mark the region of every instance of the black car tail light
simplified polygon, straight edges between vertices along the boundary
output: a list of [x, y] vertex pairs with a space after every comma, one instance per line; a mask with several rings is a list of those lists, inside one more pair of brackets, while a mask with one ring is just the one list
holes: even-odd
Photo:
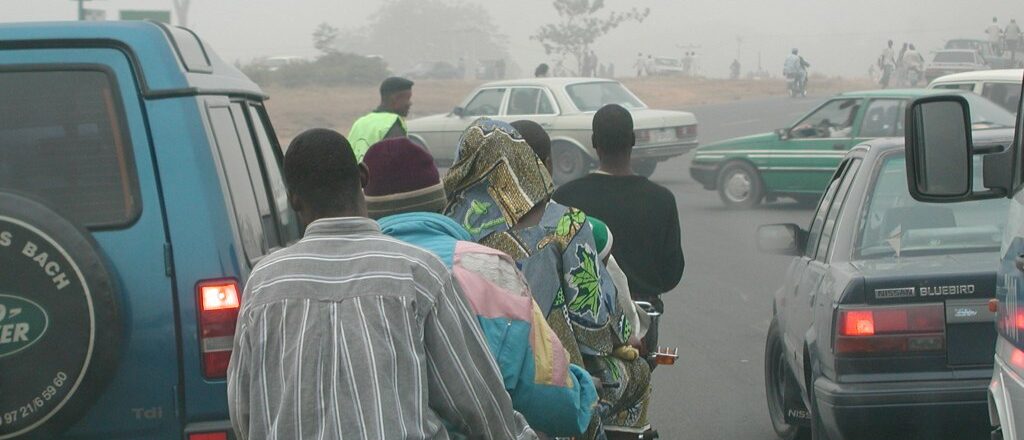
[[836, 324], [835, 352], [839, 355], [871, 355], [892, 353], [933, 352], [945, 350], [945, 309], [942, 303], [934, 304], [839, 308]]

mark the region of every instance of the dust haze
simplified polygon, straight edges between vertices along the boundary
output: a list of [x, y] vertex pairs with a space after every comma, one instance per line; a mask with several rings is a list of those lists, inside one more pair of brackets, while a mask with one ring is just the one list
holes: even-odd
[[[602, 64], [614, 64], [616, 77], [629, 75], [638, 53], [677, 58], [694, 51], [696, 73], [711, 77], [726, 77], [733, 59], [739, 59], [744, 73], [761, 68], [779, 76], [784, 58], [794, 46], [812, 64], [810, 72], [829, 75], [864, 76], [888, 40], [914, 43], [928, 59], [928, 52], [942, 47], [943, 41], [954, 38], [984, 38], [983, 31], [995, 15], [1003, 26], [1012, 18], [1024, 19], [1024, 2], [1003, 0], [954, 1], [950, 0], [910, 1], [874, 0], [845, 1], [833, 0], [606, 0], [606, 11], [650, 8], [650, 14], [642, 24], [626, 23], [595, 42], [593, 47]], [[316, 56], [311, 35], [318, 24], [325, 22], [345, 32], [365, 27], [384, 1], [314, 0], [192, 0], [187, 24], [211, 43], [224, 59], [244, 63], [263, 56]], [[463, 4], [479, 6], [489, 17], [483, 18], [500, 38], [496, 47], [479, 49], [507, 53], [511, 74], [528, 75], [538, 63], [554, 61], [555, 57], [546, 55], [541, 45], [530, 38], [542, 25], [559, 21], [550, 0], [485, 1], [463, 0]], [[66, 20], [76, 19], [76, 3], [68, 0], [3, 0], [3, 22]], [[475, 38], [461, 29], [477, 29], [479, 25], [471, 16], [441, 24], [450, 30], [421, 35], [396, 35], [378, 44], [400, 45], [409, 39], [428, 41], [442, 49], [454, 39]], [[87, 0], [86, 8], [106, 10], [108, 17], [116, 17], [119, 9], [173, 9], [171, 0]], [[385, 60], [398, 73], [421, 59]], [[341, 41], [339, 45], [348, 50], [357, 50]], [[394, 17], [399, 26], [408, 18]], [[432, 57], [445, 57], [441, 49]]]

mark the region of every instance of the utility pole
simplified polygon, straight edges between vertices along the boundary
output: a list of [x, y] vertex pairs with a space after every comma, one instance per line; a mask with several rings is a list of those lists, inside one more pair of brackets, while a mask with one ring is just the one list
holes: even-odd
[[738, 61], [741, 57], [741, 48], [743, 41], [743, 37], [741, 36], [737, 36], [736, 39], [737, 47], [736, 58]]
[[86, 19], [86, 15], [85, 2], [92, 0], [71, 0], [77, 2], [77, 18], [80, 22]]

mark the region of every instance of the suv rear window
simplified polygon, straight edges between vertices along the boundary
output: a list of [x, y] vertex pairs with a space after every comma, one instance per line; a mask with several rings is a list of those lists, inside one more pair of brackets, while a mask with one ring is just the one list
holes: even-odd
[[101, 71], [80, 70], [76, 71], [28, 71], [0, 72], [0, 138], [0, 188], [10, 189], [36, 197], [79, 224], [91, 227], [107, 227], [132, 223], [140, 208], [130, 140], [125, 129], [122, 105], [114, 82], [108, 74]]

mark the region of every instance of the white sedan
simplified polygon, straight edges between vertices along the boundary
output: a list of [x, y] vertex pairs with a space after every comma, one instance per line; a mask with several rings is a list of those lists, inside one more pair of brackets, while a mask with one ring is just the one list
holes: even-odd
[[637, 141], [632, 157], [635, 170], [642, 175], [650, 176], [659, 162], [687, 153], [697, 146], [697, 121], [693, 113], [650, 109], [618, 81], [589, 78], [539, 78], [486, 83], [475, 90], [450, 113], [430, 116], [408, 121], [409, 138], [429, 149], [439, 166], [447, 166], [453, 163], [460, 135], [477, 118], [484, 116], [509, 122], [524, 119], [533, 120], [545, 128], [551, 136], [555, 183], [563, 183], [582, 176], [597, 166], [597, 156], [592, 147], [592, 120], [594, 112], [606, 104], [620, 104], [632, 113]]

